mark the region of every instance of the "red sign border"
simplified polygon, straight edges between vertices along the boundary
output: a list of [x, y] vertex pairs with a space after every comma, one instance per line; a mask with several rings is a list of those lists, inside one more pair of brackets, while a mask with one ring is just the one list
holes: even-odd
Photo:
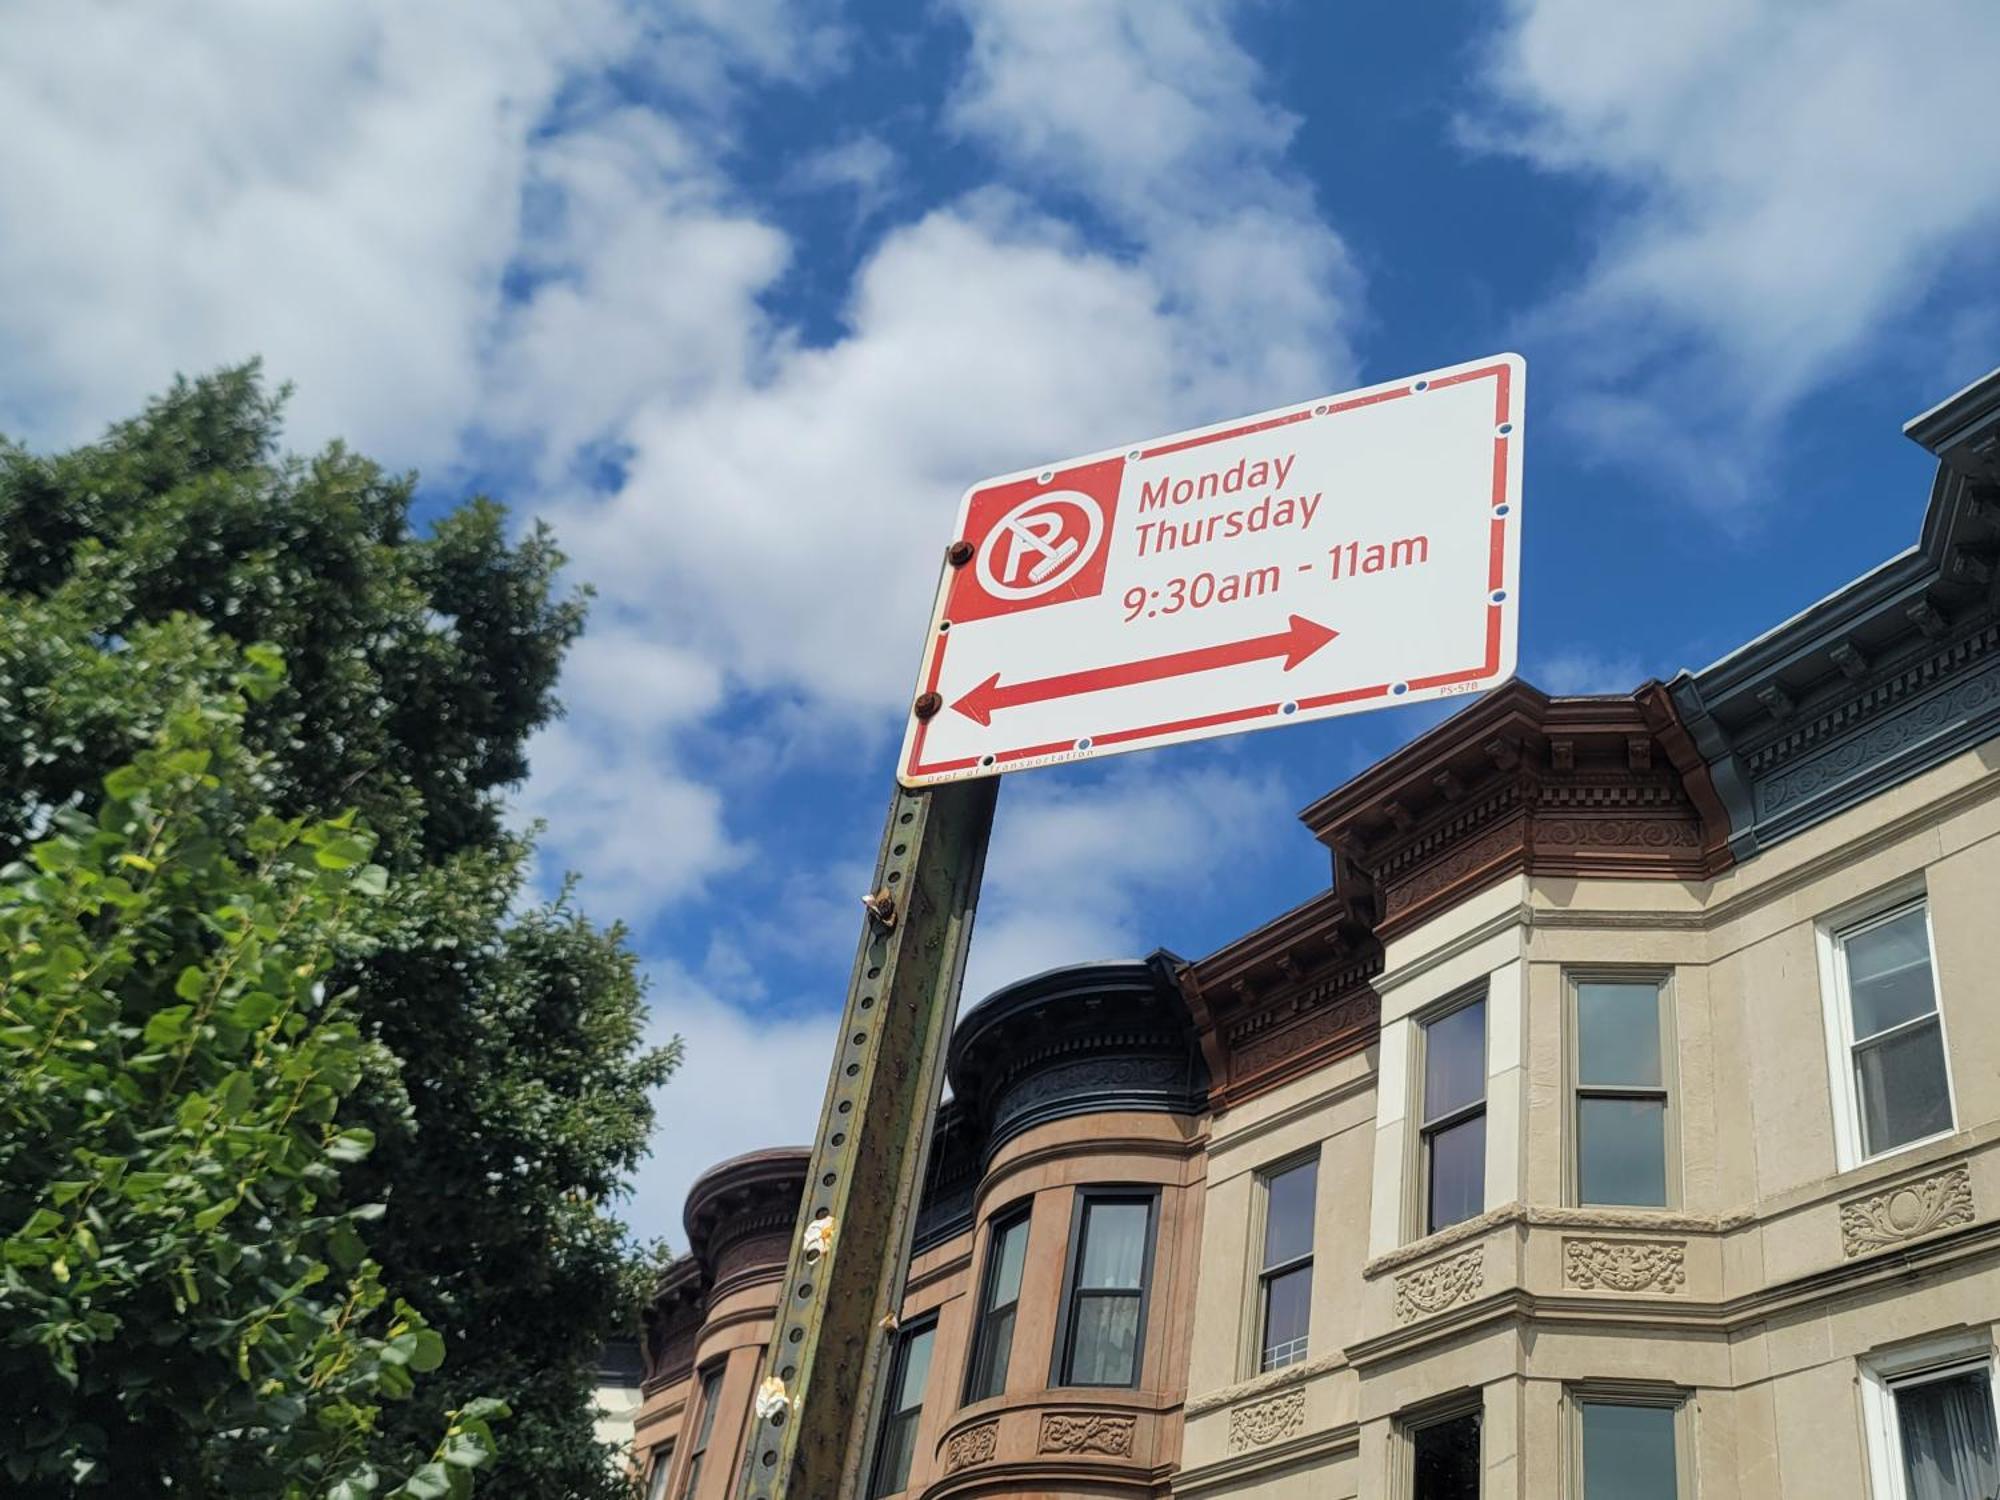
[[[1515, 421], [1511, 414], [1513, 365], [1504, 360], [1422, 382], [1412, 380], [1351, 398], [1140, 450], [1140, 458], [1152, 458], [1311, 420], [1331, 418], [1339, 414], [1489, 377], [1495, 379], [1495, 407], [1490, 499], [1488, 594], [1504, 588], [1507, 527], [1511, 512], [1507, 488], [1510, 449]], [[1340, 703], [1390, 697], [1395, 684], [1386, 682], [1293, 700], [1284, 700], [1198, 717], [1125, 728], [1087, 736], [1093, 748], [1279, 715], [1284, 701], [1293, 701], [1298, 712]], [[1074, 750], [1081, 737], [926, 764], [922, 760], [930, 722], [920, 721], [910, 742], [909, 757], [899, 776], [906, 781], [1002, 767], [1011, 763]], [[1504, 604], [1488, 602], [1484, 662], [1479, 666], [1409, 679], [1403, 686], [1413, 691], [1478, 680], [1498, 673]], [[936, 693], [950, 639], [949, 633], [937, 637], [920, 692]]]

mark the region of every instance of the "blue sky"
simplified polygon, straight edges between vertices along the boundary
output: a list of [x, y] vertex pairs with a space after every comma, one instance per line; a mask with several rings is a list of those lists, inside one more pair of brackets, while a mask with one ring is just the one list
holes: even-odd
[[[1709, 660], [1915, 539], [1930, 469], [1899, 424], [2000, 361], [2000, 154], [1989, 145], [2000, 14], [1989, 2], [1716, 0], [1642, 9], [1568, 0], [1373, 6], [1306, 0], [525, 0], [494, 4], [30, 1], [0, 19], [0, 429], [47, 447], [89, 438], [171, 376], [256, 354], [296, 386], [291, 435], [303, 447], [340, 434], [391, 464], [421, 468], [427, 507], [482, 487], [555, 525], [599, 603], [563, 686], [570, 716], [539, 738], [519, 814], [548, 820], [541, 879], [579, 871], [587, 910], [629, 923], [652, 974], [655, 1028], [689, 1042], [629, 1213], [640, 1230], [675, 1237], [684, 1186], [709, 1161], [810, 1133], [936, 567], [959, 492], [974, 478], [1509, 348], [1530, 361], [1522, 674], [1549, 691], [1614, 691]], [[1198, 955], [1315, 891], [1327, 867], [1293, 812], [1436, 719], [1422, 707], [1015, 777], [1004, 793], [967, 996], [1048, 964], [1169, 948]]]

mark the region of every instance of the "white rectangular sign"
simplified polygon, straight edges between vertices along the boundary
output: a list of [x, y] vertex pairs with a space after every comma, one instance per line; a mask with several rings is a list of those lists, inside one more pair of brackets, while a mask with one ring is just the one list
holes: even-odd
[[934, 612], [898, 776], [913, 787], [1489, 689], [1513, 674], [1517, 632], [1524, 360], [1506, 353], [1284, 409], [984, 481], [966, 492]]

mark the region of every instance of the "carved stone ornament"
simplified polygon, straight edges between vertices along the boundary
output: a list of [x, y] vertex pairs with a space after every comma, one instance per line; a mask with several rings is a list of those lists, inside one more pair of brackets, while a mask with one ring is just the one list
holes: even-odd
[[1237, 1406], [1230, 1411], [1228, 1445], [1231, 1451], [1238, 1451], [1275, 1442], [1301, 1430], [1305, 1419], [1305, 1390], [1300, 1386], [1270, 1398]]
[[1042, 1416], [1038, 1449], [1042, 1453], [1103, 1454], [1118, 1457], [1130, 1457], [1133, 1448], [1136, 1420], [1128, 1416], [1096, 1415], [1050, 1415]]
[[1654, 1291], [1673, 1295], [1685, 1285], [1685, 1245], [1670, 1241], [1567, 1239], [1563, 1241], [1564, 1280], [1571, 1287], [1629, 1293]]
[[1971, 1223], [1975, 1217], [1969, 1169], [1962, 1162], [1930, 1176], [1906, 1182], [1878, 1193], [1841, 1204], [1840, 1223], [1844, 1253], [1850, 1258], [1878, 1248], [1898, 1244], [1936, 1231]]
[[990, 1461], [996, 1452], [998, 1425], [997, 1421], [969, 1428], [954, 1435], [947, 1443], [944, 1454], [944, 1473], [951, 1474], [973, 1465]]
[[1484, 1246], [1425, 1266], [1397, 1278], [1394, 1285], [1394, 1314], [1398, 1321], [1407, 1323], [1420, 1316], [1433, 1314], [1470, 1301], [1483, 1286]]

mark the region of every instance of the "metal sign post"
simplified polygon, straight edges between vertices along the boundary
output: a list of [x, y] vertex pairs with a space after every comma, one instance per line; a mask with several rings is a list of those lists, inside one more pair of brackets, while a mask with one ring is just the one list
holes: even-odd
[[741, 1495], [747, 1500], [857, 1500], [862, 1492], [869, 1417], [887, 1339], [883, 1327], [899, 1306], [949, 1029], [956, 1008], [998, 789], [991, 777], [927, 789], [898, 789], [892, 801], [808, 1176], [806, 1192], [750, 1430]]
[[949, 1029], [954, 1018], [1001, 773], [1488, 689], [1511, 677], [1517, 652], [1524, 361], [1507, 353], [985, 481], [965, 493], [934, 608], [862, 939], [744, 1461], [743, 1500], [861, 1500], [883, 1354], [898, 1313]]

